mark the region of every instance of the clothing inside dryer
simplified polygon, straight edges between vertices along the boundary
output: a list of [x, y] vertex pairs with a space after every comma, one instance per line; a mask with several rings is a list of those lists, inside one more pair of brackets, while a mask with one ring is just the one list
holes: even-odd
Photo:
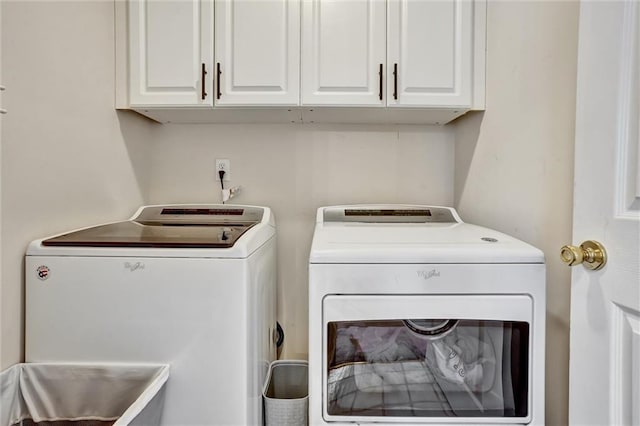
[[392, 320], [329, 322], [328, 330], [327, 410], [330, 415], [348, 416], [431, 417], [527, 417], [528, 388], [529, 324], [523, 322], [444, 319], [406, 319]]

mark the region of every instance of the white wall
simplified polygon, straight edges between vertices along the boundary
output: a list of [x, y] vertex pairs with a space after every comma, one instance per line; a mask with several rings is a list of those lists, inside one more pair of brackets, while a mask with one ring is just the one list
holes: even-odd
[[[11, 112], [2, 119], [1, 188], [2, 251], [0, 355], [0, 370], [21, 360], [23, 343], [23, 256], [28, 242], [34, 238], [98, 222], [128, 217], [135, 206], [143, 202], [145, 166], [143, 152], [147, 146], [148, 121], [133, 114], [117, 115], [113, 108], [114, 68], [113, 2], [8, 1], [2, 0], [2, 77], [8, 89], [3, 96], [3, 104]], [[122, 130], [126, 127], [127, 139], [123, 139]]]
[[542, 249], [547, 261], [547, 292], [546, 423], [550, 425], [567, 425], [568, 382], [570, 270], [559, 261], [559, 248], [571, 241], [574, 133], [578, 14], [578, 2], [515, 2], [491, 1], [488, 8], [487, 111], [466, 117], [456, 125], [456, 155], [455, 192], [456, 204], [462, 217], [466, 220], [497, 229], [520, 238]]
[[231, 160], [232, 185], [242, 185], [243, 189], [232, 202], [270, 206], [274, 210], [278, 229], [278, 316], [286, 334], [283, 358], [307, 358], [307, 269], [309, 252], [317, 208], [325, 205], [349, 203], [428, 203], [453, 205], [453, 178], [454, 144], [452, 129], [432, 126], [356, 126], [248, 125], [154, 125], [150, 148], [149, 203], [195, 202], [220, 202], [219, 182], [215, 181], [214, 163], [216, 158], [227, 158]]

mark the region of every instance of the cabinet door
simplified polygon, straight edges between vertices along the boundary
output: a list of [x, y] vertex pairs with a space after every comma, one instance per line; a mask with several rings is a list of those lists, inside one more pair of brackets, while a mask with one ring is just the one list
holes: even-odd
[[212, 77], [213, 51], [213, 0], [129, 0], [130, 104], [134, 106], [170, 106], [177, 105], [200, 106], [211, 106], [213, 97]]
[[389, 106], [471, 107], [472, 69], [473, 4], [471, 0], [388, 0], [388, 21], [387, 102]]
[[380, 71], [385, 62], [386, 51], [385, 0], [303, 0], [302, 39], [302, 105], [361, 105], [384, 106], [384, 88]]
[[215, 105], [299, 105], [299, 74], [300, 8], [298, 0], [216, 0], [216, 67], [220, 67]]

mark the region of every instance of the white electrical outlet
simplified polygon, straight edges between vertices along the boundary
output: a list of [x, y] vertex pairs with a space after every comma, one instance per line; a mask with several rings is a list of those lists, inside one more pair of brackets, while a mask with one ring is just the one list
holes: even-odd
[[230, 160], [228, 159], [216, 159], [215, 162], [215, 179], [219, 181], [219, 171], [224, 171], [225, 173], [223, 180], [224, 181], [226, 182], [231, 180]]

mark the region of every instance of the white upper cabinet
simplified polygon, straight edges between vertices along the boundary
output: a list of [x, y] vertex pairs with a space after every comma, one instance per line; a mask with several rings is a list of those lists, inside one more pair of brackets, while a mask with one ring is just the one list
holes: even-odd
[[212, 86], [213, 64], [213, 0], [129, 0], [129, 103], [134, 106], [213, 106], [214, 90]]
[[261, 122], [428, 123], [441, 124], [449, 122], [472, 109], [484, 110], [487, 0], [129, 0], [116, 2], [116, 104], [118, 108], [131, 108], [160, 122]]
[[215, 105], [299, 105], [300, 21], [300, 4], [298, 0], [215, 0], [216, 27], [215, 34], [216, 77], [217, 83], [215, 97]]
[[387, 28], [388, 32], [387, 69], [388, 82], [386, 94], [387, 106], [471, 107], [472, 103], [473, 59], [473, 3], [469, 0], [388, 0], [388, 17]]
[[[302, 105], [370, 106], [449, 108], [469, 109], [473, 106], [474, 54], [484, 55], [484, 39], [474, 45], [474, 2], [470, 0], [361, 0], [303, 0], [302, 47]], [[483, 37], [484, 26], [479, 15], [480, 27], [479, 36]]]
[[384, 0], [302, 0], [302, 62], [301, 67], [302, 93], [301, 100], [303, 105], [338, 105], [342, 106], [355, 105], [384, 106], [384, 75], [380, 75], [384, 69], [386, 61], [386, 4]]

